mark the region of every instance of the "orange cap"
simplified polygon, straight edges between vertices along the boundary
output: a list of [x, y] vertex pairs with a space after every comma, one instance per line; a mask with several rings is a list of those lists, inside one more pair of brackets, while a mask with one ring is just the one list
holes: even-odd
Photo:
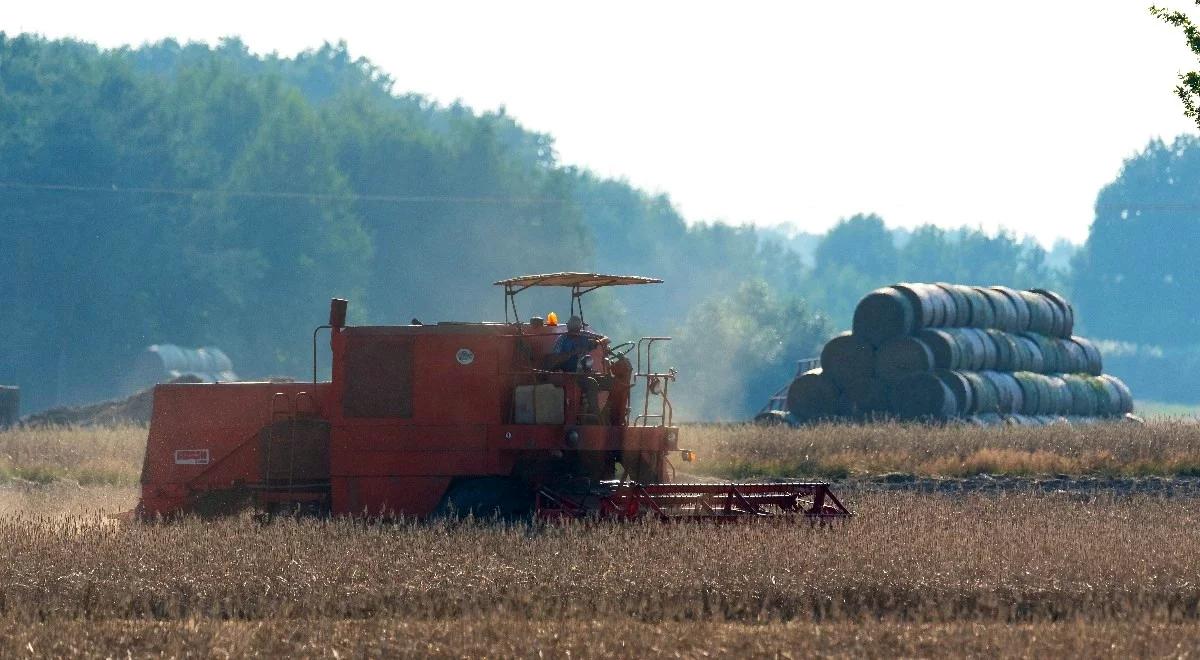
[[547, 326], [558, 326], [558, 318], [555, 312], [553, 311], [547, 314], [546, 321]]

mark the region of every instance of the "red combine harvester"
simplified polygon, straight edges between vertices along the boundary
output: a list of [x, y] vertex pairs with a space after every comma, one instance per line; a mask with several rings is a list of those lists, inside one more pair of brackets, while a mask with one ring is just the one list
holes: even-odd
[[[670, 455], [692, 461], [694, 453], [679, 448], [668, 391], [676, 372], [658, 370], [652, 353], [667, 337], [646, 337], [614, 346], [583, 323], [583, 296], [601, 287], [660, 283], [652, 278], [559, 272], [503, 280], [506, 322], [346, 327], [346, 300], [332, 300], [329, 325], [317, 327], [313, 334], [314, 376], [312, 383], [169, 384], [156, 386], [138, 513], [142, 519], [182, 514], [221, 515], [252, 508], [268, 513], [288, 511], [378, 517], [463, 513], [556, 519], [588, 517], [739, 520], [777, 514], [829, 519], [851, 515], [823, 483], [667, 483], [674, 475]], [[569, 287], [572, 320], [565, 327], [552, 318], [519, 320], [516, 296], [529, 287]], [[332, 381], [316, 382], [317, 337], [326, 328], [331, 335]], [[636, 384], [642, 387], [632, 413], [630, 398]]]

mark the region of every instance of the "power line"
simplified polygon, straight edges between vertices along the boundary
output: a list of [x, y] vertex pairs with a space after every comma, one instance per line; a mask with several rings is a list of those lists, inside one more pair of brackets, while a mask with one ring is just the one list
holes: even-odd
[[325, 201], [357, 201], [399, 204], [427, 204], [452, 203], [486, 205], [539, 205], [562, 204], [567, 202], [550, 198], [524, 197], [415, 196], [317, 193], [289, 191], [248, 191], [193, 188], [127, 187], [114, 185], [107, 186], [16, 182], [12, 181], [0, 181], [0, 189], [57, 192], [160, 195], [183, 197], [199, 195], [214, 195], [227, 197]]

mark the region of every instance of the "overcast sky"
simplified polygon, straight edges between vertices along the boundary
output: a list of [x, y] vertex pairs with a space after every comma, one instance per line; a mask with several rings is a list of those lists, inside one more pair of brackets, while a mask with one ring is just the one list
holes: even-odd
[[[671, 196], [689, 219], [780, 224], [817, 232], [855, 211], [876, 211], [891, 225], [1002, 226], [1049, 242], [1058, 237], [1085, 239], [1096, 194], [1149, 139], [1193, 131], [1172, 91], [1178, 71], [1194, 67], [1181, 35], [1147, 14], [1148, 0], [789, 2], [447, 2], [279, 2], [210, 0], [187, 2], [41, 2], [7, 3], [0, 15], [0, 31], [75, 37], [110, 47], [172, 38], [213, 42], [222, 36], [239, 35], [255, 52], [291, 53], [341, 39], [395, 77], [398, 91], [416, 91], [446, 103], [458, 99], [482, 111], [503, 106], [526, 127], [554, 135], [561, 160]], [[1197, 10], [1190, 3], [1159, 3]]]

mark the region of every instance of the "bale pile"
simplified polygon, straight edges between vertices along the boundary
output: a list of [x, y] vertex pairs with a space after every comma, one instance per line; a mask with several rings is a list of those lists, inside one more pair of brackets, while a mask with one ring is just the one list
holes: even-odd
[[880, 288], [866, 295], [855, 308], [853, 330], [831, 339], [821, 353], [821, 367], [796, 378], [788, 392], [789, 411], [796, 420], [889, 418], [941, 420], [963, 418], [979, 423], [1041, 424], [1064, 418], [1083, 420], [1120, 417], [1133, 411], [1132, 393], [1121, 380], [1103, 373], [1102, 355], [1093, 342], [1074, 335], [1074, 310], [1062, 295], [1043, 289], [1020, 291], [1001, 286], [984, 287], [953, 284], [904, 284]]

